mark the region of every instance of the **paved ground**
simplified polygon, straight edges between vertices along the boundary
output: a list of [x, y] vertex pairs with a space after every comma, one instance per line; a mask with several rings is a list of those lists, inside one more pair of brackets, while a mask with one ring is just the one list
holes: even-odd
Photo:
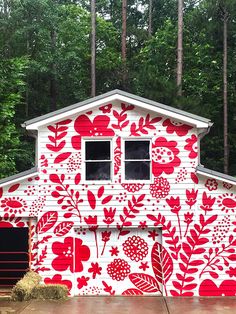
[[232, 297], [213, 298], [199, 298], [195, 297], [191, 298], [173, 298], [151, 297], [78, 297], [63, 301], [36, 301], [22, 302], [0, 301], [0, 314], [8, 314], [12, 313], [23, 314], [102, 314], [209, 314], [236, 314], [236, 298]]

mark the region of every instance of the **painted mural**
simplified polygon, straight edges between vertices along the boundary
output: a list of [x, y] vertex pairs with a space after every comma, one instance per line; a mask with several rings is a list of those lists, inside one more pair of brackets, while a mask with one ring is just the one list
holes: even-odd
[[[236, 295], [236, 196], [235, 187], [229, 183], [198, 175], [194, 172], [199, 162], [199, 149], [198, 130], [194, 127], [155, 113], [146, 111], [126, 103], [110, 103], [87, 111], [39, 129], [38, 160], [39, 171], [37, 175], [15, 184], [0, 189], [0, 227], [17, 227], [30, 226], [32, 239], [31, 250], [31, 267], [41, 274], [45, 283], [61, 283], [67, 285], [71, 295], [124, 295], [209, 296]], [[124, 180], [125, 160], [123, 138], [151, 140], [151, 180]], [[85, 158], [84, 139], [111, 139], [111, 180], [84, 180]]]

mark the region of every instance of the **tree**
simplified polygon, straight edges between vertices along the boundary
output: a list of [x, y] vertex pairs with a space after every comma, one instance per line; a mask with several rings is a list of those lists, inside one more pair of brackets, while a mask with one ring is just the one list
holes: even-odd
[[22, 152], [20, 143], [19, 138], [19, 133], [16, 127], [15, 122], [15, 115], [16, 107], [20, 105], [24, 91], [24, 83], [23, 78], [24, 69], [26, 65], [26, 60], [18, 58], [10, 59], [6, 59], [0, 58], [0, 82], [1, 80], [0, 89], [0, 153], [0, 178], [2, 178], [15, 173], [16, 171], [16, 161], [20, 156]]
[[121, 43], [122, 49], [121, 47], [122, 58], [123, 68], [123, 72], [122, 79], [123, 87], [125, 90], [125, 87], [127, 79], [126, 59], [126, 43], [127, 25], [127, 0], [122, 0], [122, 28]]
[[94, 97], [95, 97], [96, 93], [96, 0], [91, 0], [91, 96]]
[[227, 73], [227, 60], [228, 54], [227, 49], [228, 51], [227, 38], [227, 30], [229, 14], [226, 7], [220, 3], [219, 6], [221, 12], [221, 16], [223, 23], [223, 93], [224, 123], [224, 132], [223, 130], [224, 136], [223, 134], [224, 140], [224, 173], [228, 174], [229, 162], [229, 155], [228, 136], [228, 110], [227, 91], [228, 87], [227, 78], [228, 74]]
[[183, 63], [183, 12], [184, 0], [178, 0], [178, 33], [177, 52], [177, 92], [180, 97], [182, 94], [182, 83]]
[[148, 34], [150, 38], [152, 34], [152, 11], [153, 1], [151, 0], [149, 0], [149, 12], [148, 27]]

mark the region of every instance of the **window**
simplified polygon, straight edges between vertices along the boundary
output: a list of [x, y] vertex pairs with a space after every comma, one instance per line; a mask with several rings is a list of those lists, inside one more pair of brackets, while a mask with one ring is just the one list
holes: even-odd
[[111, 180], [111, 141], [109, 140], [98, 140], [94, 141], [90, 140], [86, 140], [85, 143], [85, 179], [88, 180]]
[[125, 180], [150, 180], [151, 175], [149, 174], [151, 173], [150, 168], [151, 163], [150, 156], [150, 140], [142, 140], [137, 139], [133, 140], [125, 140], [124, 143], [124, 171], [125, 175], [124, 176]]

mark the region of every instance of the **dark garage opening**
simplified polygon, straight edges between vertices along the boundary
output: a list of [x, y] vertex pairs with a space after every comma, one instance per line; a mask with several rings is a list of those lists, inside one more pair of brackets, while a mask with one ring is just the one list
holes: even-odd
[[28, 239], [28, 228], [0, 228], [0, 288], [4, 288], [11, 287], [21, 278], [22, 278], [27, 271], [29, 267], [29, 257], [28, 252], [29, 248]]

